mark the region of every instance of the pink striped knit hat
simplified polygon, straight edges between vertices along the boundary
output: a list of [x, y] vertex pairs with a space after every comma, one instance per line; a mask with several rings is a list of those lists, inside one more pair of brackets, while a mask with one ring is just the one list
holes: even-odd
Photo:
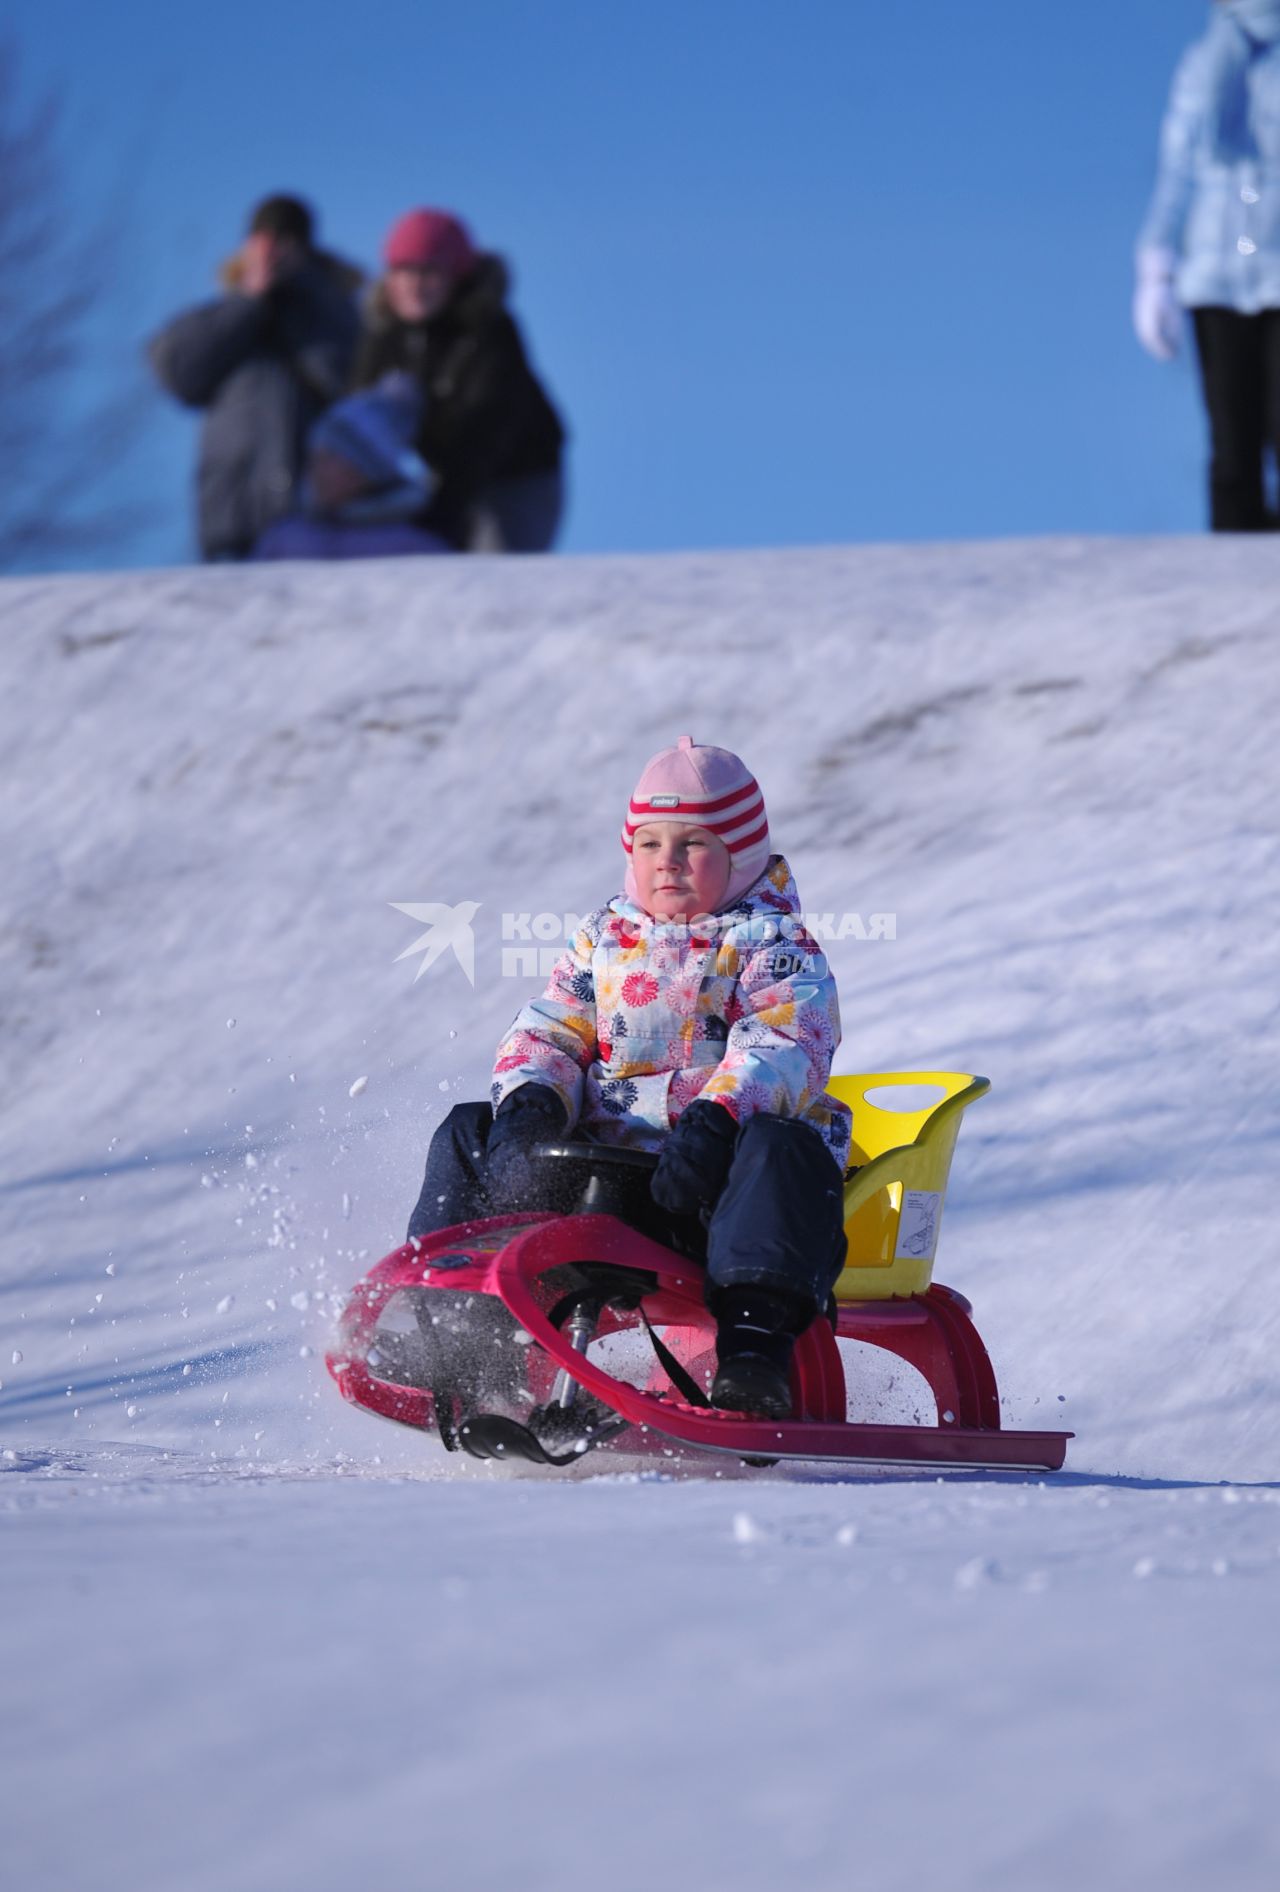
[[[721, 909], [729, 908], [762, 875], [770, 857], [770, 838], [762, 792], [747, 766], [733, 753], [717, 747], [696, 744], [686, 734], [648, 762], [631, 797], [621, 840], [630, 857], [636, 830], [649, 822], [672, 820], [703, 827], [724, 842], [731, 854], [731, 873]], [[636, 889], [629, 864], [625, 890], [634, 900]]]

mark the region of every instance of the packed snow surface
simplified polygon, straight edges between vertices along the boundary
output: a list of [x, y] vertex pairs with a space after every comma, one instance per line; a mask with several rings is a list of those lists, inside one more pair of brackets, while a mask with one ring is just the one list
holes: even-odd
[[[1280, 547], [1268, 541], [1078, 541], [619, 559], [410, 562], [5, 581], [0, 806], [5, 888], [0, 950], [0, 1593], [10, 1627], [0, 1765], [5, 1872], [27, 1892], [95, 1886], [323, 1891], [376, 1880], [460, 1888], [781, 1887], [1266, 1887], [1280, 1871], [1280, 1293], [1277, 1256]], [[1012, 1424], [1075, 1430], [1065, 1475], [915, 1477], [590, 1458], [568, 1479], [487, 1471], [341, 1405], [321, 1357], [344, 1291], [402, 1233], [431, 1130], [454, 1100], [483, 1094], [493, 1042], [535, 981], [528, 955], [618, 888], [620, 813], [641, 763], [684, 730], [745, 752], [841, 982], [844, 1070], [958, 1069], [994, 1080], [961, 1132], [936, 1273], [972, 1299]], [[459, 942], [422, 967], [423, 906], [471, 921], [474, 986]]]

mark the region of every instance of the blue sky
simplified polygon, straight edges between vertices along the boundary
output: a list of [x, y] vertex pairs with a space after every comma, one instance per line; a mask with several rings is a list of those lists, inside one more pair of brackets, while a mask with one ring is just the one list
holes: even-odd
[[[327, 243], [372, 268], [386, 224], [418, 202], [452, 206], [515, 267], [517, 317], [572, 430], [572, 509], [563, 549], [582, 551], [1197, 529], [1202, 523], [1202, 422], [1190, 364], [1163, 371], [1139, 352], [1128, 321], [1132, 242], [1151, 182], [1158, 123], [1176, 56], [1207, 16], [1207, 0], [768, 0], [653, 0], [614, 7], [602, 0], [259, 1], [186, 9], [166, 0], [9, 0], [29, 86], [63, 80], [72, 112], [71, 195], [86, 215], [113, 179], [127, 178], [130, 205], [104, 361], [134, 362], [137, 340], [176, 309], [205, 297], [254, 200], [272, 189], [299, 189], [319, 206]], [[153, 523], [132, 553], [154, 564], [190, 555], [189, 482], [196, 428], [159, 394], [135, 479], [153, 507]]]

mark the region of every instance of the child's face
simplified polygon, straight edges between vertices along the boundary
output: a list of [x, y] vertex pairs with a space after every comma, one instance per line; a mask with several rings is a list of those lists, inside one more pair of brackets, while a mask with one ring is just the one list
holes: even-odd
[[698, 915], [714, 913], [723, 901], [731, 875], [731, 856], [723, 841], [703, 828], [675, 821], [657, 821], [638, 828], [633, 838], [632, 865], [640, 903], [656, 920], [689, 920]]

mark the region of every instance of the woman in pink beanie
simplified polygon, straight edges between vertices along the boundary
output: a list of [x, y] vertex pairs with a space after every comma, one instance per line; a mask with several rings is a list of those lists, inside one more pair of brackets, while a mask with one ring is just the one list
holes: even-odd
[[567, 1136], [659, 1153], [650, 1189], [656, 1207], [679, 1227], [704, 1227], [707, 1301], [716, 1317], [718, 1368], [711, 1399], [724, 1408], [781, 1417], [790, 1410], [788, 1371], [793, 1341], [823, 1309], [843, 1262], [842, 1183], [851, 1138], [848, 1110], [824, 1091], [840, 1032], [836, 984], [818, 947], [803, 927], [799, 897], [786, 860], [772, 851], [763, 794], [737, 755], [684, 737], [648, 762], [631, 797], [620, 838], [627, 857], [625, 890], [590, 915], [556, 965], [544, 994], [523, 1007], [498, 1049], [489, 1103], [458, 1105], [434, 1136], [410, 1238], [484, 1215], [552, 1205], [533, 1157], [539, 1146]]
[[375, 385], [391, 374], [409, 373], [421, 394], [423, 412], [415, 448], [432, 471], [436, 486], [420, 523], [460, 551], [547, 551], [554, 541], [563, 508], [563, 424], [528, 362], [521, 334], [507, 308], [510, 277], [502, 258], [478, 251], [462, 221], [448, 211], [419, 207], [395, 222], [384, 243], [385, 272], [369, 299], [353, 383], [357, 390]]

